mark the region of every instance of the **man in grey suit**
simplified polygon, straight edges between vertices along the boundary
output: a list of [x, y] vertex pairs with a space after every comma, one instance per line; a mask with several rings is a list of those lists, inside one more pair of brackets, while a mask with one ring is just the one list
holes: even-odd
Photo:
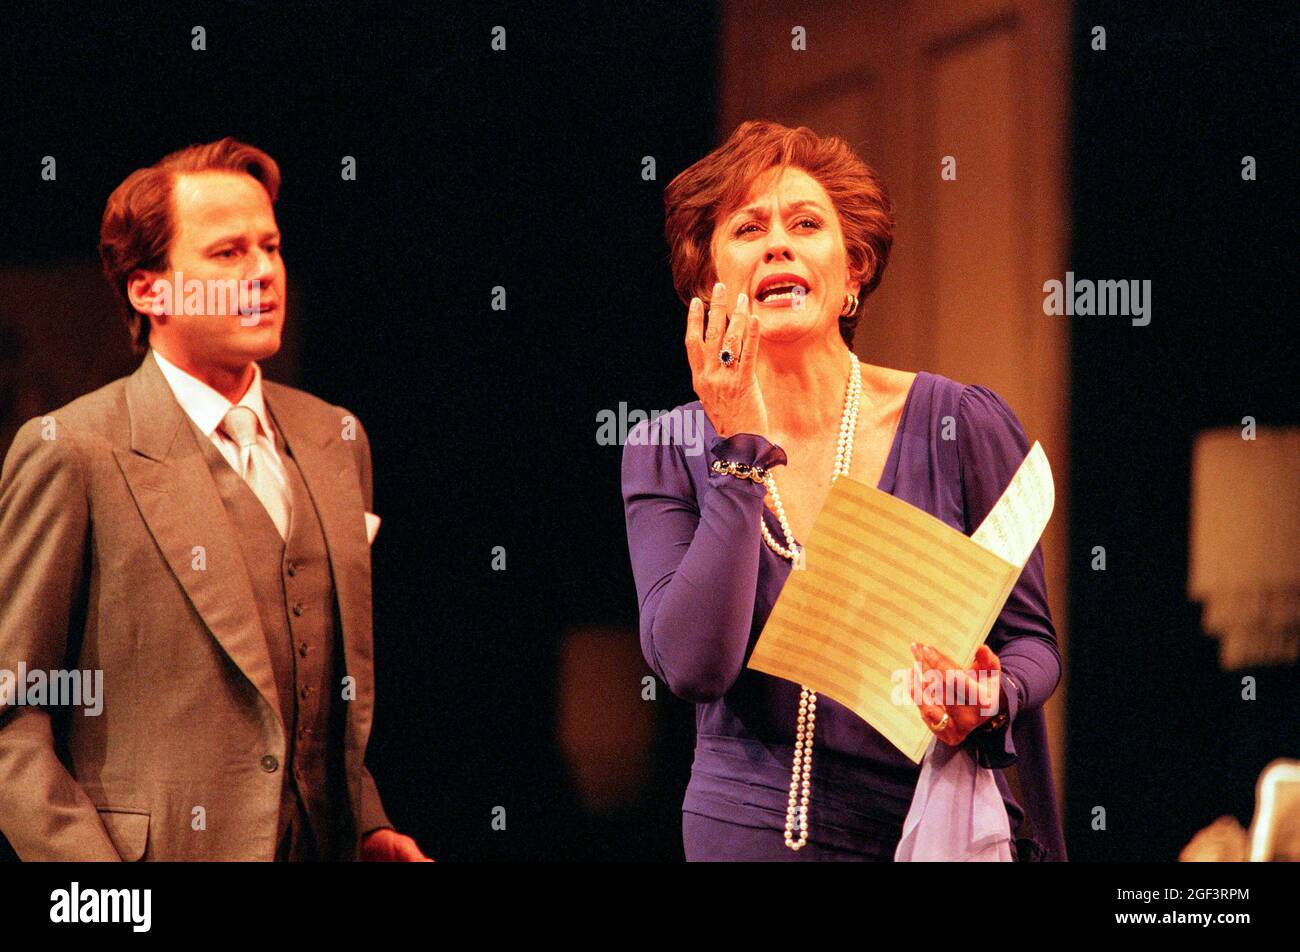
[[[277, 352], [284, 320], [285, 274], [274, 211], [280, 170], [266, 153], [230, 138], [183, 150], [129, 176], [109, 199], [101, 229], [101, 257], [143, 361], [137, 371], [21, 427], [0, 472], [0, 830], [24, 860], [426, 860], [414, 840], [393, 830], [364, 761], [374, 703], [370, 551], [375, 528], [369, 443], [360, 422], [344, 408], [263, 379], [257, 362]], [[55, 689], [102, 683], [102, 697], [79, 707]]]

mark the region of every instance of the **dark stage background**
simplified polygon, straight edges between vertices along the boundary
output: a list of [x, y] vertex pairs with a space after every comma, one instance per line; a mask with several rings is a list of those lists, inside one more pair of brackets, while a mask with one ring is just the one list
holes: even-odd
[[[1067, 836], [1073, 858], [1083, 860], [1173, 860], [1195, 832], [1226, 813], [1250, 826], [1258, 774], [1273, 758], [1300, 756], [1300, 693], [1295, 666], [1223, 672], [1217, 664], [1218, 643], [1200, 632], [1200, 607], [1186, 600], [1191, 454], [1196, 432], [1254, 416], [1261, 427], [1300, 424], [1294, 301], [1297, 202], [1289, 155], [1294, 151], [1297, 18], [1269, 5], [1151, 5], [1085, 2], [1075, 6], [1072, 266], [1077, 274], [1151, 279], [1153, 317], [1145, 328], [1107, 317], [1075, 317], [1072, 324], [1072, 487]], [[1110, 40], [1105, 57], [1085, 53], [1092, 24], [1106, 24]], [[1261, 172], [1254, 183], [1240, 178], [1243, 155], [1255, 155]], [[1257, 678], [1258, 700], [1243, 703], [1241, 679], [1246, 673]], [[1095, 544], [1107, 547], [1107, 571], [1090, 570]], [[1092, 831], [1092, 810], [1106, 807], [1108, 830]]]
[[[377, 510], [384, 522], [373, 548], [377, 705], [369, 762], [391, 818], [437, 859], [677, 858], [680, 854], [679, 808], [691, 757], [691, 710], [662, 693], [659, 736], [665, 740], [648, 793], [603, 816], [584, 808], [555, 742], [559, 651], [565, 631], [594, 622], [635, 630], [636, 610], [619, 497], [620, 447], [596, 445], [596, 412], [635, 395], [679, 402], [692, 396], [677, 329], [679, 317], [662, 238], [662, 192], [668, 169], [680, 169], [712, 147], [715, 15], [707, 5], [645, 4], [637, 10], [506, 5], [456, 12], [250, 3], [168, 13], [123, 10], [92, 17], [35, 13], [29, 30], [6, 39], [10, 108], [4, 114], [5, 266], [94, 265], [100, 216], [109, 193], [130, 171], [186, 144], [232, 135], [266, 149], [282, 166], [283, 186], [277, 207], [301, 353], [296, 385], [355, 411], [371, 436]], [[118, 362], [74, 390], [83, 393], [135, 367]], [[507, 53], [490, 51], [490, 32], [497, 23], [507, 26]], [[207, 27], [207, 53], [190, 51], [191, 25]], [[57, 182], [39, 180], [41, 156], [58, 158]], [[658, 181], [641, 180], [644, 155], [658, 158]], [[357, 181], [339, 178], [344, 155], [357, 157]], [[100, 309], [84, 321], [116, 326], [117, 316]], [[491, 570], [494, 546], [506, 549], [506, 571]], [[490, 308], [495, 286], [506, 288], [507, 310]], [[506, 830], [492, 829], [495, 807], [506, 809]], [[639, 698], [640, 671], [627, 686]]]
[[[358, 413], [371, 438], [382, 527], [373, 549], [378, 696], [370, 762], [391, 818], [439, 860], [680, 859], [680, 804], [691, 761], [693, 710], [660, 687], [645, 774], [592, 807], [562, 751], [557, 717], [566, 634], [595, 627], [634, 644], [637, 620], [619, 490], [620, 447], [597, 445], [596, 414], [606, 408], [668, 408], [694, 398], [682, 346], [685, 313], [673, 294], [662, 232], [663, 186], [729, 131], [714, 129], [718, 12], [707, 4], [474, 7], [471, 12], [248, 2], [154, 10], [117, 3], [102, 15], [27, 13], [3, 40], [5, 231], [0, 267], [47, 268], [94, 264], [99, 219], [109, 192], [128, 172], [186, 144], [232, 135], [267, 149], [285, 177], [277, 212], [296, 309], [297, 385]], [[1190, 442], [1195, 431], [1253, 415], [1263, 424], [1297, 423], [1296, 352], [1290, 315], [1296, 212], [1292, 179], [1295, 20], [1264, 13], [1134, 12], [1129, 4], [1085, 3], [1076, 7], [1075, 50], [1085, 50], [1089, 25], [1105, 22], [1113, 40], [1106, 64], [1078, 55], [1074, 88], [1073, 266], [1076, 273], [1153, 280], [1155, 316], [1147, 329], [1109, 318], [1074, 319], [1073, 499], [1067, 834], [1074, 859], [1172, 858], [1195, 831], [1226, 811], [1249, 823], [1255, 776], [1270, 758], [1295, 750], [1300, 717], [1294, 669], [1260, 673], [1260, 702], [1286, 743], [1247, 720], [1185, 593]], [[645, 671], [590, 663], [572, 668], [594, 733]], [[1102, 836], [1088, 829], [1095, 804], [1128, 819]], [[132, 368], [113, 356], [82, 393]], [[1107, 544], [1111, 569], [1089, 572], [1090, 548]], [[1258, 157], [1259, 182], [1240, 181], [1240, 155]], [[88, 328], [118, 320], [98, 304], [83, 315]], [[508, 53], [490, 51], [490, 29], [508, 27]], [[58, 157], [57, 182], [39, 180], [41, 156]], [[207, 52], [190, 51], [191, 25], [207, 27]], [[339, 179], [342, 156], [357, 157], [357, 181]], [[492, 547], [506, 548], [507, 570], [492, 571]], [[657, 180], [641, 179], [645, 155], [657, 158]], [[507, 310], [490, 308], [493, 287], [506, 288]], [[495, 807], [506, 808], [506, 829], [492, 828]]]

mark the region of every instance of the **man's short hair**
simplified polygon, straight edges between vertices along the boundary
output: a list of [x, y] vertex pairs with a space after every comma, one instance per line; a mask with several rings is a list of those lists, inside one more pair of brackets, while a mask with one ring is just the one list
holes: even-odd
[[138, 270], [160, 272], [166, 270], [170, 245], [176, 232], [171, 199], [176, 177], [180, 174], [207, 171], [229, 171], [249, 174], [264, 187], [272, 203], [277, 199], [280, 183], [280, 172], [277, 164], [266, 152], [230, 137], [213, 142], [193, 145], [168, 155], [154, 165], [134, 171], [110, 195], [102, 218], [99, 249], [104, 274], [117, 296], [135, 353], [147, 351], [150, 329], [150, 317], [132, 307], [127, 291], [130, 275]]

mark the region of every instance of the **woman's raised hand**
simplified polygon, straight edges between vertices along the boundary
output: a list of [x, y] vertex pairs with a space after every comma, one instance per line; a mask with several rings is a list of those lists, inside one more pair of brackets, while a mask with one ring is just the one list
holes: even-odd
[[[768, 437], [768, 416], [757, 377], [756, 364], [759, 347], [759, 321], [751, 312], [747, 294], [739, 294], [732, 309], [727, 306], [725, 285], [720, 282], [715, 285], [707, 320], [703, 303], [699, 298], [691, 298], [685, 343], [692, 372], [693, 387], [717, 433], [724, 438], [739, 433], [749, 433]], [[734, 357], [730, 366], [722, 364], [719, 354], [725, 349]]]

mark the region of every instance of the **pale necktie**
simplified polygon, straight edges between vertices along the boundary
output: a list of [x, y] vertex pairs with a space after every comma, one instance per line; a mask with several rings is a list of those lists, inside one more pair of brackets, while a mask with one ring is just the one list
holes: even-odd
[[240, 474], [261, 502], [275, 524], [282, 538], [287, 538], [289, 518], [288, 504], [284, 491], [274, 476], [268, 451], [257, 442], [258, 421], [255, 411], [249, 407], [237, 404], [226, 413], [220, 429], [240, 447]]

